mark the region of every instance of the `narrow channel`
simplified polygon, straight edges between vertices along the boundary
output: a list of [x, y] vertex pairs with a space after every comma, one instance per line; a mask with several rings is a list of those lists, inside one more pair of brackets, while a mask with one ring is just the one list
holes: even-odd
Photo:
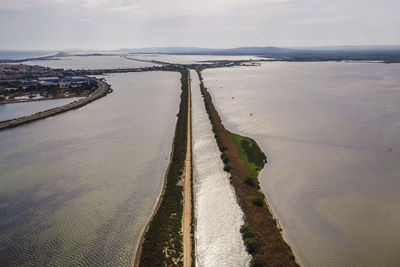
[[206, 112], [204, 103], [200, 92], [199, 79], [196, 72], [191, 69], [192, 112], [193, 162], [194, 201], [195, 217], [195, 236], [196, 266], [248, 266], [250, 260], [250, 256], [245, 249], [240, 232], [240, 227], [244, 222], [243, 213], [238, 203], [233, 189], [229, 181], [229, 174], [223, 171], [223, 164], [220, 158], [220, 154], [212, 130], [210, 121]]

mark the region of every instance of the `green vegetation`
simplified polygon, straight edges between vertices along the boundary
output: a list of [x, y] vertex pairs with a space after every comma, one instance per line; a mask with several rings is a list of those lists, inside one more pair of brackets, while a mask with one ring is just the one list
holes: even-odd
[[246, 177], [244, 181], [246, 181], [244, 182], [250, 186], [259, 188], [259, 186], [256, 179], [254, 179], [250, 177]]
[[245, 178], [246, 184], [259, 188], [258, 174], [262, 169], [267, 162], [267, 158], [256, 142], [253, 139], [229, 132], [229, 135], [233, 141], [238, 151], [241, 160], [251, 176]]
[[262, 256], [258, 254], [254, 254], [256, 255], [253, 255], [252, 260], [250, 262], [250, 267], [262, 267], [264, 266]]
[[252, 204], [257, 206], [262, 207], [264, 203], [264, 199], [260, 198], [255, 198], [252, 200]]
[[255, 234], [249, 224], [244, 224], [243, 226], [242, 224], [240, 231], [242, 235], [246, 249], [252, 255], [256, 253], [258, 245], [256, 238], [255, 239]]
[[249, 172], [252, 179], [257, 179], [259, 171], [263, 168], [267, 161], [267, 158], [258, 145], [253, 139], [229, 132], [230, 136], [234, 142], [238, 150], [239, 156], [246, 168]]
[[181, 100], [175, 132], [174, 143], [172, 151], [171, 161], [167, 171], [163, 197], [158, 209], [149, 224], [148, 230], [145, 234], [144, 241], [142, 245], [142, 251], [140, 258], [139, 266], [183, 266], [183, 253], [182, 234], [181, 230], [182, 226], [183, 204], [183, 186], [178, 184], [181, 177], [185, 161], [187, 145], [187, 125], [188, 103], [188, 82], [189, 74], [187, 70], [181, 72], [181, 79], [182, 87]]

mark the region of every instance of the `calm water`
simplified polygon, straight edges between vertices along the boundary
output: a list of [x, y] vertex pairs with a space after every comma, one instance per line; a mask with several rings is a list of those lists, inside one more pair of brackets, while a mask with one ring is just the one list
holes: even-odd
[[16, 51], [4, 50], [0, 50], [0, 59], [22, 59], [35, 57], [39, 57], [51, 55], [56, 54], [55, 52], [45, 51]]
[[156, 65], [156, 64], [127, 59], [118, 55], [113, 56], [77, 56], [55, 57], [51, 60], [41, 60], [27, 61], [22, 63], [29, 65], [36, 65], [53, 68], [76, 69], [105, 69], [128, 68], [136, 68], [147, 67]]
[[191, 64], [206, 63], [210, 61], [221, 60], [229, 60], [233, 61], [244, 60], [258, 60], [261, 58], [254, 56], [231, 56], [209, 55], [179, 55], [157, 54], [132, 54], [128, 56], [130, 58], [144, 60], [152, 60], [165, 62], [175, 64]]
[[322, 63], [296, 63], [277, 62], [264, 64], [260, 67], [247, 67], [204, 70], [205, 82], [214, 97], [214, 101], [226, 126], [232, 130], [255, 138], [267, 154], [269, 162], [261, 173], [261, 185], [275, 214], [283, 226], [285, 236], [304, 266], [400, 266], [400, 260], [400, 75], [400, 64]]
[[16, 265], [46, 266], [80, 266], [85, 265], [100, 266], [129, 266], [142, 230], [152, 212], [161, 189], [171, 147], [179, 101], [180, 87], [179, 74], [164, 72], [116, 74], [107, 78], [114, 89], [113, 93], [82, 108], [30, 124], [0, 132], [0, 266]]
[[219, 267], [224, 266], [230, 267], [239, 266], [247, 266], [250, 260], [250, 256], [245, 249], [240, 232], [240, 226], [244, 223], [242, 211], [237, 202], [235, 194], [229, 180], [229, 175], [223, 171], [223, 164], [220, 158], [220, 153], [212, 131], [211, 124], [205, 109], [203, 99], [200, 92], [199, 81], [196, 71], [191, 71], [192, 85], [193, 154], [194, 176], [194, 191], [196, 223], [195, 230], [196, 258], [196, 265], [208, 267], [213, 266]]
[[2, 121], [16, 118], [29, 115], [46, 110], [67, 104], [80, 99], [78, 96], [74, 98], [57, 99], [51, 100], [36, 101], [30, 102], [14, 103], [4, 104], [0, 104], [0, 121]]

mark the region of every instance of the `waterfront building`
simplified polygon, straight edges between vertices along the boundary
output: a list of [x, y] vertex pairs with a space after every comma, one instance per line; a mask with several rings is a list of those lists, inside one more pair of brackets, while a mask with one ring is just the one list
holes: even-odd
[[51, 83], [55, 84], [53, 83], [58, 83], [60, 82], [60, 78], [56, 77], [41, 77], [43, 78], [38, 78], [39, 83], [42, 82]]
[[65, 81], [66, 81], [71, 84], [88, 84], [89, 86], [90, 81], [88, 77], [78, 76], [67, 76], [69, 77], [65, 77]]

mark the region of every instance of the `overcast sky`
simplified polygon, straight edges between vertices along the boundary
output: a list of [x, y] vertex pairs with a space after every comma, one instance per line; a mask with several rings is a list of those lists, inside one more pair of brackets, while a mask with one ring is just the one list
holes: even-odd
[[247, 46], [286, 46], [365, 45], [381, 45], [400, 44], [400, 0], [0, 0], [0, 49], [51, 50], [72, 49], [76, 48], [105, 50], [110, 49], [167, 46], [190, 46], [215, 48]]

